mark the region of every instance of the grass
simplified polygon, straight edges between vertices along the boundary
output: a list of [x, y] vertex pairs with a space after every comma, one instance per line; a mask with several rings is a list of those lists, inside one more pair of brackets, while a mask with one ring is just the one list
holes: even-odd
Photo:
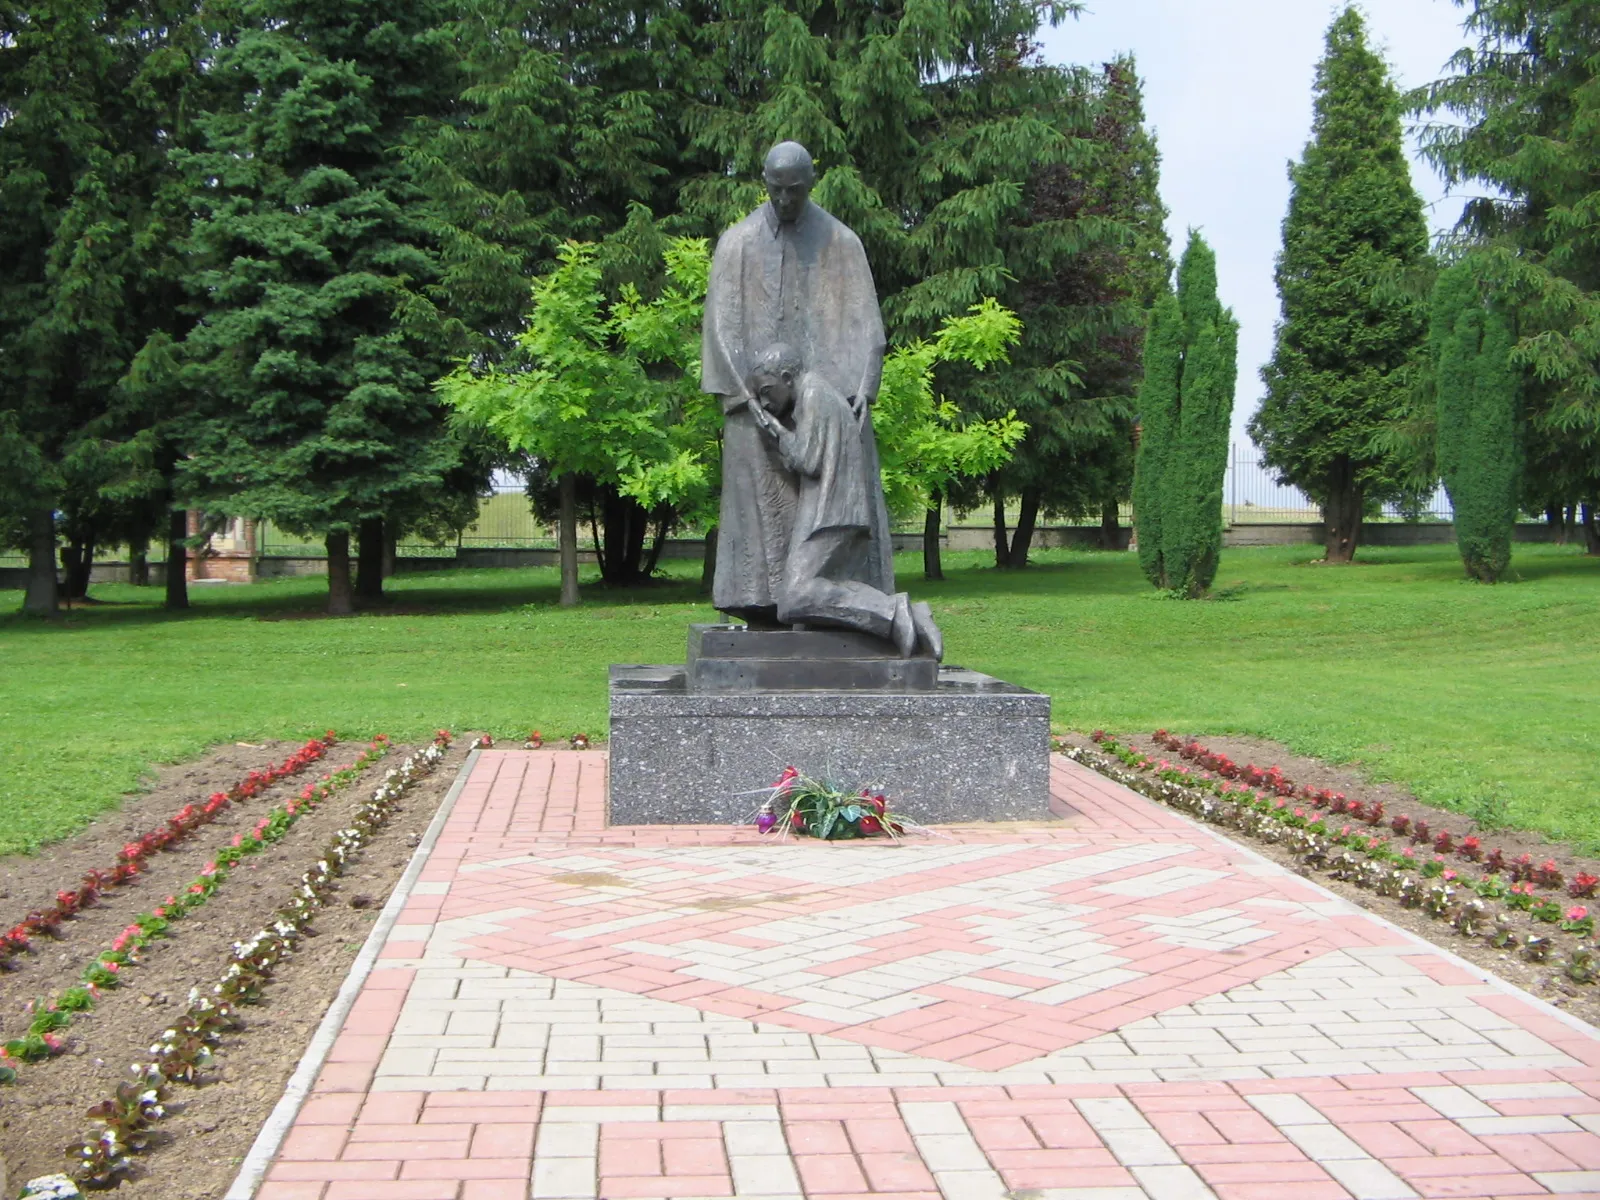
[[[1316, 566], [1310, 545], [1226, 551], [1213, 602], [1175, 602], [1152, 592], [1130, 555], [1046, 551], [1028, 572], [997, 574], [978, 553], [950, 556], [946, 583], [925, 585], [910, 555], [899, 563], [903, 579], [940, 614], [952, 660], [1051, 693], [1057, 728], [1256, 734], [1412, 787], [1427, 801], [1460, 806], [1500, 796], [1516, 824], [1589, 845], [1600, 844], [1600, 722], [1593, 717], [1600, 688], [1600, 563], [1566, 547], [1518, 546], [1516, 581], [1491, 588], [1465, 582], [1452, 547], [1365, 550], [1352, 568]], [[714, 616], [693, 589], [698, 563], [680, 563], [666, 583], [618, 595], [591, 586], [580, 610], [558, 609], [554, 569], [479, 571], [397, 577], [387, 610], [340, 621], [319, 618], [324, 582], [297, 578], [241, 587], [194, 587], [190, 614], [164, 614], [156, 590], [97, 586], [102, 603], [46, 624], [0, 615], [0, 852], [32, 848], [73, 831], [135, 786], [151, 762], [183, 761], [220, 742], [300, 737], [332, 727], [350, 739], [383, 732], [412, 740], [442, 725], [518, 738], [536, 726], [548, 737], [605, 729], [607, 663], [682, 661], [686, 624]], [[0, 613], [15, 611], [21, 594], [0, 592]]]

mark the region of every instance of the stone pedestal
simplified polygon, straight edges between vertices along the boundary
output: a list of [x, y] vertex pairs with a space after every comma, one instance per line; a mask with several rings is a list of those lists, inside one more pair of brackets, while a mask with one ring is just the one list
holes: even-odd
[[698, 624], [690, 626], [685, 672], [687, 690], [696, 693], [751, 693], [767, 691], [839, 691], [932, 692], [938, 684], [939, 662], [927, 653], [902, 659], [889, 643], [862, 633], [832, 629], [802, 630], [753, 630], [743, 626]]
[[612, 666], [610, 682], [610, 818], [613, 825], [739, 823], [748, 819], [786, 766], [847, 787], [882, 786], [895, 808], [923, 824], [1043, 818], [1048, 815], [1050, 698], [959, 667], [940, 667], [930, 689], [695, 690], [685, 666]]

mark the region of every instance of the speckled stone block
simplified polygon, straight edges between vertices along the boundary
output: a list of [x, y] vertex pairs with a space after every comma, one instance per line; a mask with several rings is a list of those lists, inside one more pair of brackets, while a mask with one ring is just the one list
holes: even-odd
[[786, 766], [849, 786], [882, 786], [905, 814], [923, 823], [1034, 819], [1048, 816], [1050, 698], [959, 667], [942, 667], [936, 690], [921, 693], [853, 692], [770, 692], [701, 695], [688, 690], [683, 666], [612, 666], [610, 684], [610, 820], [613, 825], [735, 823], [749, 819], [760, 801], [759, 791], [772, 785]]

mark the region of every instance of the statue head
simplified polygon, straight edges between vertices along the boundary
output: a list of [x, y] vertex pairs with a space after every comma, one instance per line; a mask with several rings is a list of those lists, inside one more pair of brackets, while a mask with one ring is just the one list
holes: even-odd
[[783, 417], [793, 406], [794, 386], [803, 368], [800, 355], [784, 342], [770, 345], [756, 357], [749, 372], [748, 387], [762, 407], [775, 416]]
[[814, 164], [808, 151], [796, 141], [783, 141], [774, 146], [766, 156], [763, 175], [769, 198], [780, 222], [789, 223], [795, 221], [804, 209], [815, 180]]

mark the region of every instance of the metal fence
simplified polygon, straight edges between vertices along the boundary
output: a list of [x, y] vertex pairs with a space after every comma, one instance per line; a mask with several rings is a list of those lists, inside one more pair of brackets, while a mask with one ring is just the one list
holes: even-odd
[[[1321, 507], [1297, 488], [1279, 483], [1256, 447], [1231, 444], [1224, 484], [1224, 517], [1229, 524], [1318, 523], [1323, 519]], [[1415, 509], [1385, 504], [1378, 520], [1420, 520], [1453, 521], [1453, 511], [1447, 493], [1441, 486]]]

